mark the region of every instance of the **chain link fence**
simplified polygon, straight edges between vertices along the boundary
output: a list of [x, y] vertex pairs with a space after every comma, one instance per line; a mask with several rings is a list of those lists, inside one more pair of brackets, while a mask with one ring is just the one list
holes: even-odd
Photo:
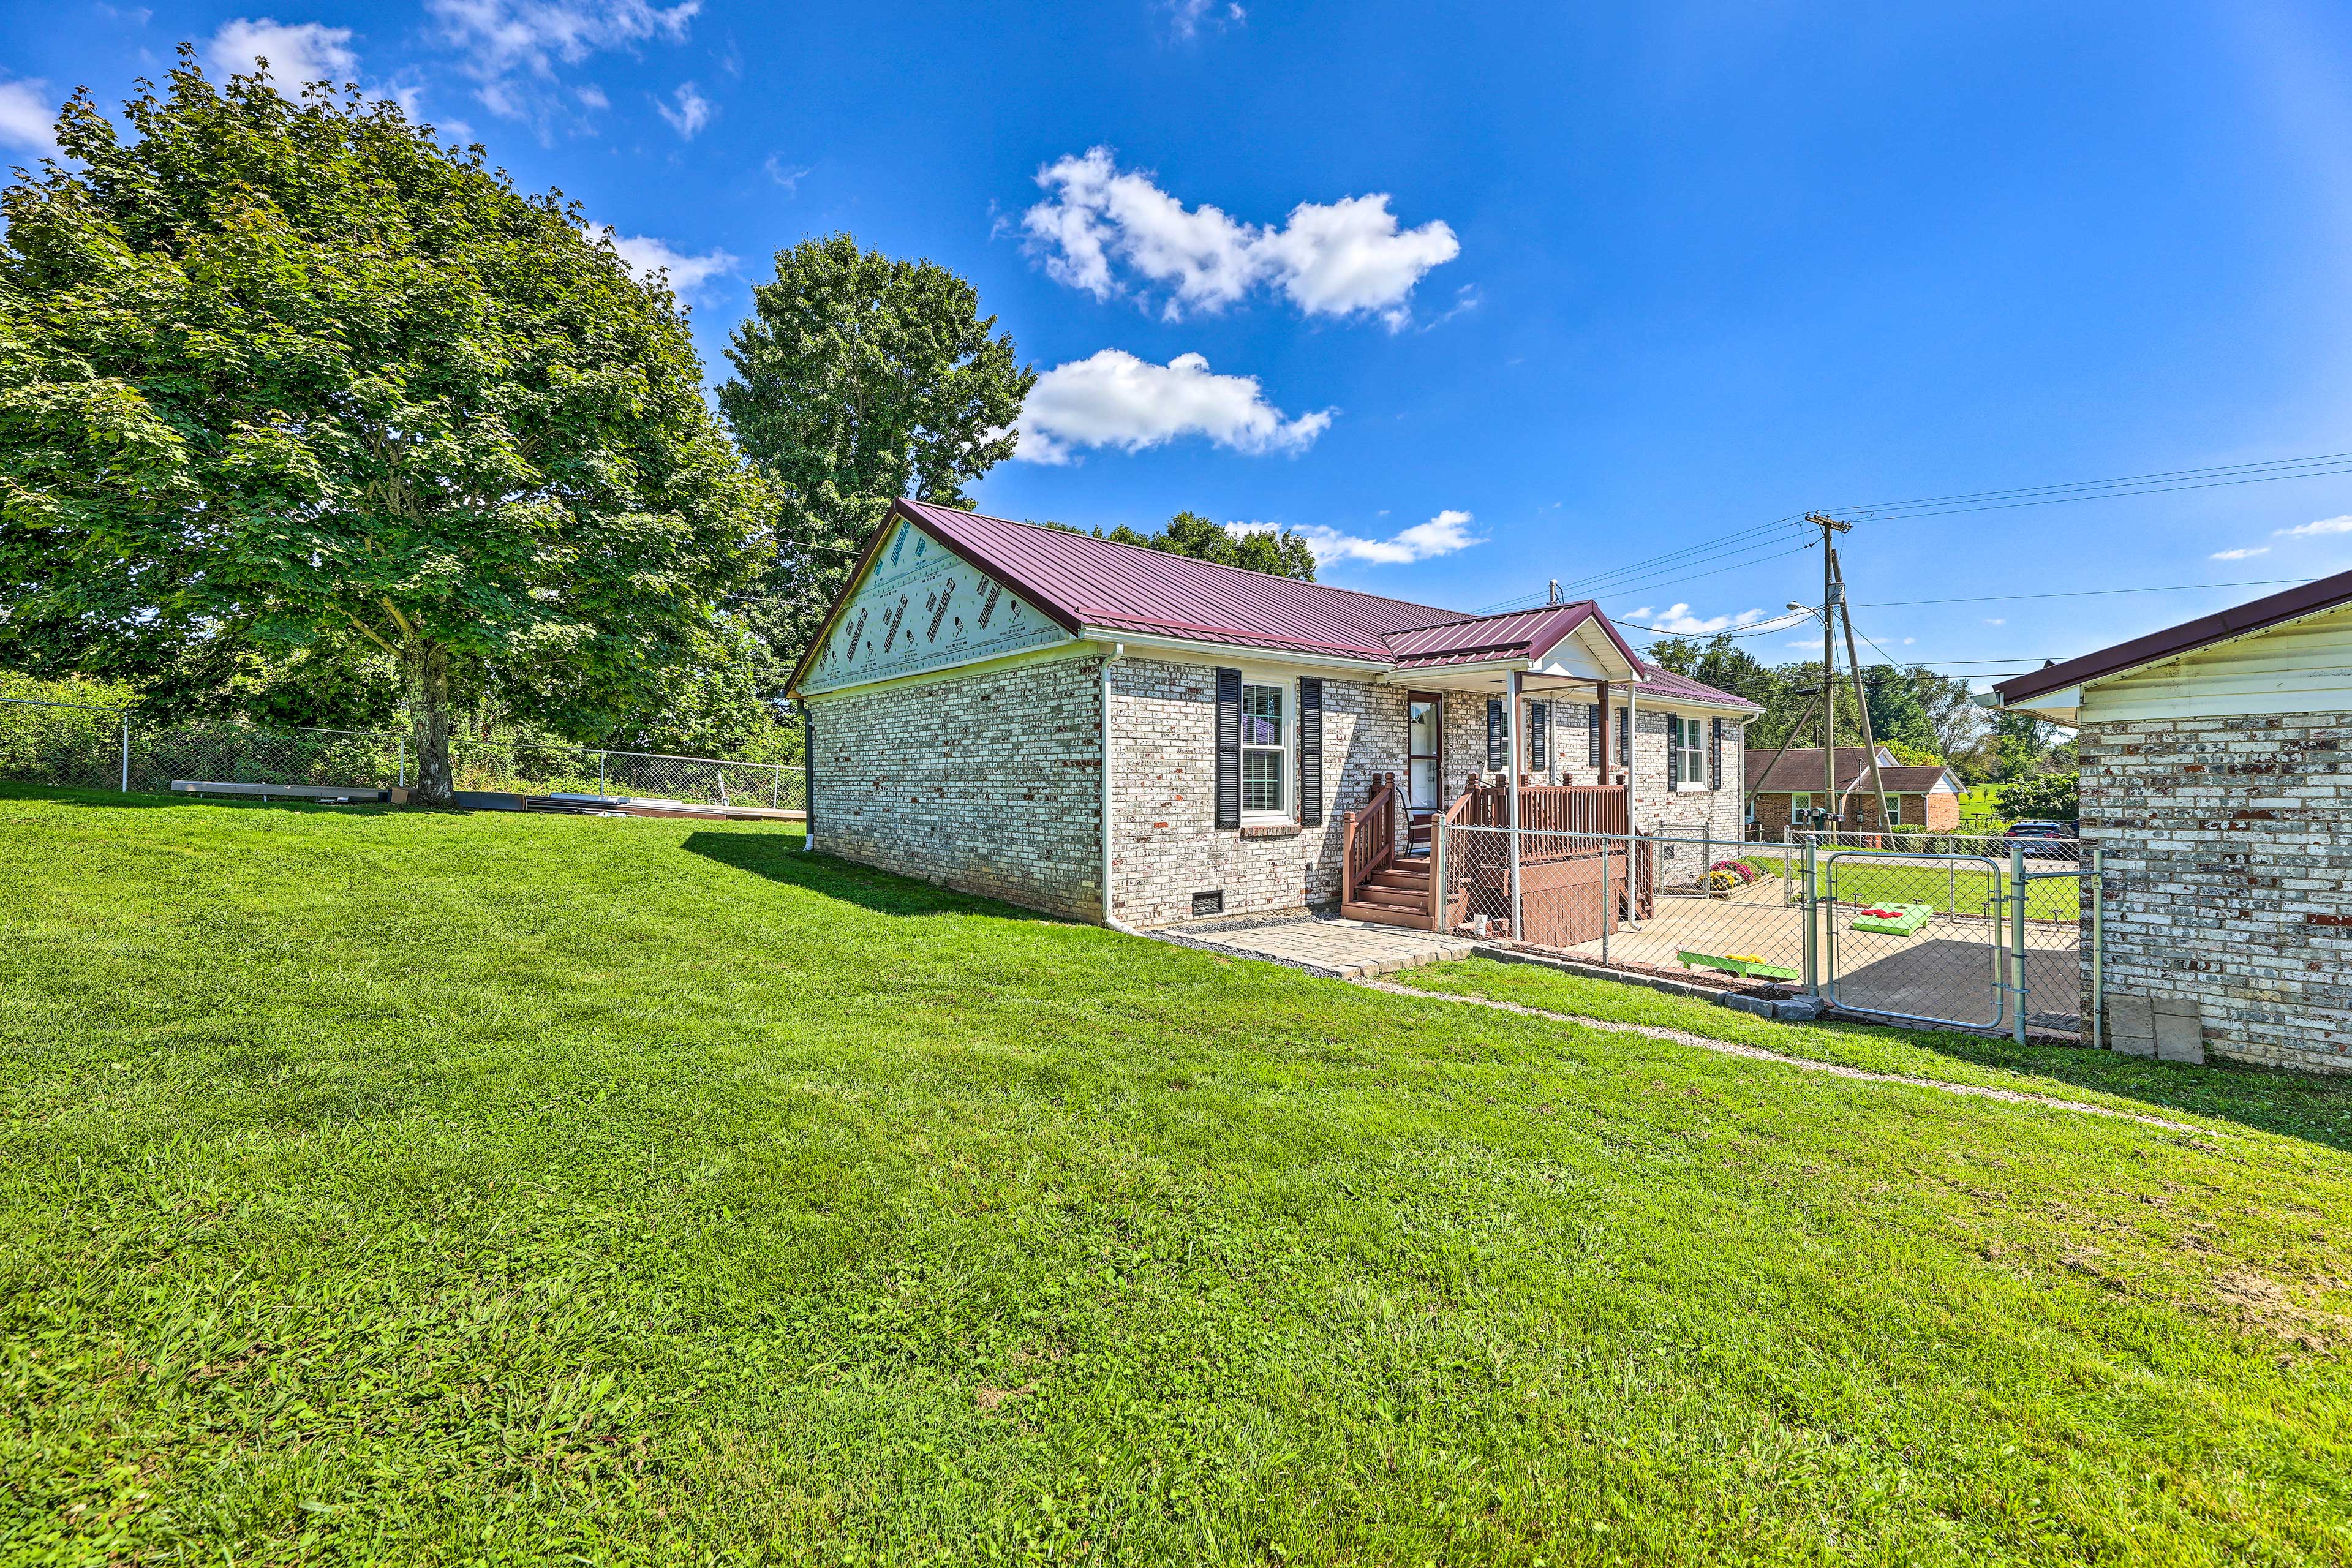
[[[163, 794], [174, 780], [384, 788], [405, 786], [415, 774], [415, 751], [409, 734], [317, 729], [276, 732], [234, 719], [150, 727], [123, 710], [21, 699], [0, 699], [0, 782]], [[453, 737], [450, 752], [457, 790], [650, 798], [699, 805], [806, 810], [805, 771], [795, 765]]]
[[1769, 996], [1817, 995], [1834, 1009], [1894, 1021], [1986, 1031], [2083, 1036], [2085, 1009], [2095, 1018], [2101, 860], [2076, 841], [1958, 836], [1801, 835], [1793, 842], [1738, 841], [1675, 829], [1625, 835], [1517, 834], [1506, 827], [1445, 824], [1437, 850], [1444, 929], [1550, 952], [1611, 968]]

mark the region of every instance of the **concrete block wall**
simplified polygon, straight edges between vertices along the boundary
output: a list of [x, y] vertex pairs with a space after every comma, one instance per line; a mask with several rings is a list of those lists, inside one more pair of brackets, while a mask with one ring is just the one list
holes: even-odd
[[1313, 827], [1219, 829], [1214, 826], [1215, 712], [1214, 665], [1129, 657], [1112, 665], [1112, 777], [1113, 900], [1116, 917], [1130, 926], [1155, 926], [1190, 919], [1194, 893], [1222, 890], [1223, 917], [1232, 917], [1333, 904], [1339, 900], [1344, 813], [1362, 806], [1375, 773], [1403, 773], [1406, 739], [1405, 693], [1398, 688], [1323, 676], [1323, 823]]
[[2239, 1060], [2316, 1070], [2352, 1071], [2352, 713], [2087, 722], [2080, 731], [2082, 831], [2106, 853], [2105, 989], [2108, 998], [2145, 998], [2157, 1016], [2192, 1005], [2201, 1016], [2204, 1049]]
[[1078, 657], [816, 700], [814, 710], [814, 835], [819, 851], [1034, 909], [1079, 919], [1099, 918], [1100, 814], [1097, 659]]

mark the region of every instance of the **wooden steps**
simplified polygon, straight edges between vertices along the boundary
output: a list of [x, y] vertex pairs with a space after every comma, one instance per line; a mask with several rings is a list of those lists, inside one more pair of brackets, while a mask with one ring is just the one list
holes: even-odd
[[1431, 930], [1430, 871], [1426, 862], [1391, 861], [1378, 868], [1343, 900], [1342, 914], [1349, 919]]

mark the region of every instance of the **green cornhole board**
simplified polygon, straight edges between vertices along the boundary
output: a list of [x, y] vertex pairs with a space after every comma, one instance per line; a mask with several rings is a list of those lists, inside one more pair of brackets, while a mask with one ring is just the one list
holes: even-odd
[[1789, 981], [1798, 980], [1801, 974], [1795, 970], [1739, 958], [1717, 956], [1682, 950], [1676, 955], [1685, 969], [1697, 965], [1743, 976]]
[[1850, 929], [1859, 931], [1906, 936], [1915, 933], [1923, 927], [1935, 912], [1933, 906], [1923, 904], [1877, 906], [1886, 908], [1899, 908], [1904, 912], [1894, 920], [1859, 914], [1852, 922]]

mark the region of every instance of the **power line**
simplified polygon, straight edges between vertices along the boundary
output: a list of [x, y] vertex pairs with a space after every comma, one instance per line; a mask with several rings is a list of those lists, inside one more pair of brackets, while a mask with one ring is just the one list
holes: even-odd
[[[1759, 537], [1792, 523], [1793, 518], [1782, 518], [1700, 542], [1619, 567], [1563, 583], [1562, 593], [1582, 592], [1583, 596], [1597, 596], [1603, 592], [1614, 593], [1625, 585], [1620, 579], [1651, 577], [1664, 570], [1675, 570], [1727, 554], [1752, 550], [1769, 542]], [[1484, 607], [1477, 613], [1485, 615], [1544, 602], [1545, 595], [1521, 595]]]
[[1960, 494], [1836, 509], [1855, 520], [1893, 521], [2042, 506], [2084, 500], [2121, 498], [2301, 479], [2352, 475], [2352, 452], [2096, 480]]
[[1984, 603], [2056, 598], [2066, 598], [2259, 586], [2291, 585], [2310, 580], [2303, 578], [2207, 584], [2166, 585], [2118, 589], [2074, 591], [1899, 601], [1885, 601], [1858, 604], [1855, 607], [1897, 607], [1945, 604]]

